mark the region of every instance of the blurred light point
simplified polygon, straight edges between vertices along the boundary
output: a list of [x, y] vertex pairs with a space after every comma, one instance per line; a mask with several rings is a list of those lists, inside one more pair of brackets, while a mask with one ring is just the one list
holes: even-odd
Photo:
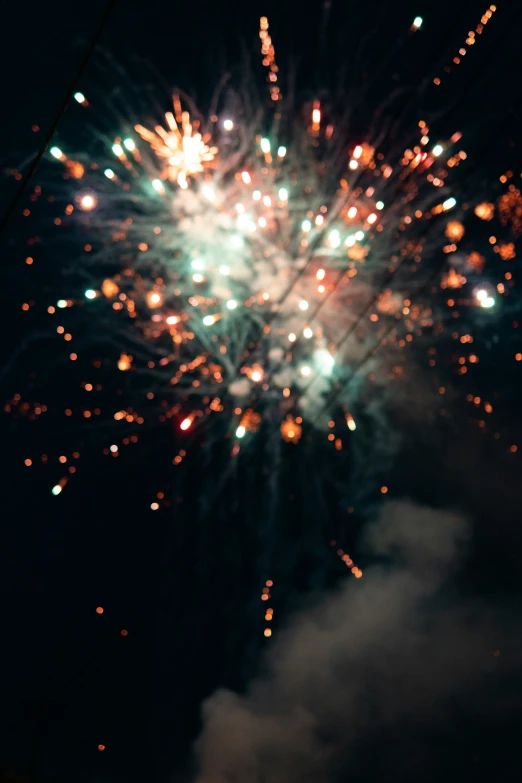
[[51, 155], [52, 155], [57, 159], [61, 159], [63, 156], [63, 154], [59, 147], [53, 146], [50, 150]]
[[265, 138], [262, 138], [260, 143], [261, 149], [263, 153], [268, 154], [270, 151], [270, 143], [269, 139]]
[[433, 155], [437, 157], [441, 155], [444, 150], [444, 149], [441, 144], [437, 144], [433, 149]]
[[214, 316], [210, 315], [208, 315], [203, 318], [203, 324], [206, 326], [210, 326], [214, 324], [215, 320]]
[[115, 176], [114, 172], [112, 169], [108, 168], [104, 171], [105, 176], [109, 179], [113, 179]]
[[286, 155], [287, 149], [285, 146], [280, 146], [278, 149], [278, 157], [282, 158]]
[[288, 199], [288, 190], [285, 188], [280, 188], [279, 191], [279, 199], [282, 201], [287, 201]]
[[85, 97], [83, 93], [81, 92], [77, 92], [74, 94], [74, 98], [78, 103], [83, 104], [85, 101]]
[[84, 294], [86, 298], [90, 300], [95, 299], [97, 295], [95, 290], [91, 289], [87, 289]]
[[163, 184], [160, 179], [156, 179], [152, 180], [152, 187], [159, 193], [163, 192], [164, 188]]
[[91, 194], [87, 194], [82, 196], [80, 200], [80, 207], [85, 211], [89, 211], [93, 209], [96, 205], [96, 199]]
[[113, 143], [112, 149], [114, 153], [117, 157], [120, 157], [124, 155], [123, 149], [121, 145], [119, 143], [115, 143], [114, 145]]
[[180, 425], [180, 429], [184, 431], [188, 430], [190, 428], [192, 421], [190, 418], [185, 418], [181, 423]]
[[128, 138], [123, 141], [123, 144], [128, 151], [134, 151], [136, 147], [135, 142], [130, 138]]
[[51, 490], [53, 495], [56, 496], [60, 494], [62, 490], [62, 487], [59, 485], [55, 485]]
[[331, 246], [331, 247], [336, 248], [340, 246], [341, 242], [339, 231], [335, 229], [334, 229], [330, 232], [329, 237], [329, 242]]
[[457, 202], [455, 198], [451, 197], [450, 198], [443, 202], [443, 208], [444, 210], [448, 210], [455, 206]]
[[226, 131], [230, 131], [233, 129], [234, 125], [233, 121], [230, 119], [225, 119], [223, 122], [223, 126]]
[[303, 332], [304, 337], [308, 339], [312, 338], [313, 334], [312, 328], [306, 327]]
[[67, 307], [67, 301], [62, 299], [61, 299], [57, 301], [57, 306], [62, 309], [66, 307]]
[[422, 17], [418, 16], [414, 19], [412, 27], [413, 26], [414, 29], [419, 29], [422, 25], [423, 21]]
[[233, 310], [236, 309], [237, 305], [237, 302], [234, 300], [232, 299], [227, 301], [226, 305], [229, 310]]
[[244, 426], [239, 426], [236, 430], [236, 437], [239, 438], [243, 438], [246, 432], [246, 430]]

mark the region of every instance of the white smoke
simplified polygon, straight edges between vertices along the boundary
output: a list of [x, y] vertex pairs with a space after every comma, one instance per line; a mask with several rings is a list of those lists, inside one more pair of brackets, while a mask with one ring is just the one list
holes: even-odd
[[266, 670], [242, 696], [226, 690], [217, 691], [203, 706], [204, 727], [197, 748], [200, 764], [200, 783], [296, 783], [326, 781], [356, 762], [365, 746], [385, 734], [413, 739], [428, 726], [434, 730], [447, 720], [450, 703], [480, 703], [480, 693], [494, 660], [494, 624], [487, 610], [456, 601], [443, 605], [437, 595], [458, 563], [462, 547], [470, 532], [467, 522], [457, 514], [420, 507], [408, 501], [388, 504], [366, 538], [373, 555], [387, 563], [367, 569], [361, 581], [349, 581], [343, 589], [295, 619], [287, 631], [280, 634], [268, 657]]

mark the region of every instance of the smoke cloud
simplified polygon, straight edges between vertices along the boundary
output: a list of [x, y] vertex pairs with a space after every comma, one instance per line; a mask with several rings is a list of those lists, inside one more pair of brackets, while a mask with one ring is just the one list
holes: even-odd
[[[242, 696], [223, 689], [210, 696], [203, 708], [204, 729], [197, 745], [200, 783], [319, 783], [334, 780], [374, 780], [382, 774], [393, 780], [440, 780], [450, 747], [466, 744], [454, 716], [462, 715], [462, 730], [481, 714], [503, 714], [511, 708], [509, 692], [499, 687], [499, 656], [495, 650], [505, 630], [502, 618], [484, 605], [458, 598], [451, 578], [461, 560], [470, 531], [469, 523], [457, 513], [436, 511], [407, 502], [394, 502], [385, 507], [376, 523], [367, 530], [366, 545], [377, 564], [367, 569], [362, 580], [349, 580], [341, 590], [295, 618], [286, 631], [278, 631], [276, 641], [267, 658], [265, 669]], [[421, 765], [435, 753], [436, 762], [426, 769]]]

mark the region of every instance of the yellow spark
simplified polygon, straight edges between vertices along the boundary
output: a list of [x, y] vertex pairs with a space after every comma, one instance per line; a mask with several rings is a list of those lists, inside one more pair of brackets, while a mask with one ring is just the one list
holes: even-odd
[[[210, 138], [198, 132], [194, 133], [189, 113], [185, 110], [181, 115], [180, 128], [172, 112], [166, 112], [165, 117], [168, 130], [158, 124], [153, 132], [141, 125], [136, 125], [135, 129], [143, 139], [149, 143], [152, 149], [164, 164], [162, 178], [174, 182], [184, 189], [188, 186], [187, 178], [202, 172], [215, 157], [218, 151], [216, 146], [209, 147], [207, 143]], [[174, 104], [176, 107], [179, 100], [175, 96]]]

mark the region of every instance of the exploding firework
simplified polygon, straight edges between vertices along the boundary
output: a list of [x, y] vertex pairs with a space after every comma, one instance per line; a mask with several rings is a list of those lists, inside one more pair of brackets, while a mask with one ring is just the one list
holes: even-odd
[[[277, 517], [278, 478], [283, 452], [287, 466], [300, 453], [295, 471], [310, 484], [311, 509], [323, 490], [309, 477], [325, 464], [333, 478], [336, 452], [346, 452], [352, 478], [369, 473], [370, 454], [379, 449], [381, 467], [392, 462], [398, 441], [383, 411], [400, 401], [409, 415], [429, 402], [415, 374], [418, 356], [428, 354], [429, 367], [436, 367], [446, 333], [463, 346], [472, 341], [473, 318], [495, 319], [511, 280], [506, 271], [505, 283], [481, 278], [493, 254], [506, 263], [514, 258], [514, 243], [492, 236], [476, 249], [469, 221], [489, 229], [496, 216], [503, 225], [519, 230], [519, 193], [511, 184], [496, 205], [493, 194], [467, 195], [460, 175], [469, 163], [459, 130], [446, 138], [437, 138], [428, 117], [404, 129], [399, 147], [378, 131], [352, 137], [345, 116], [317, 97], [295, 106], [284, 98], [267, 18], [261, 18], [259, 35], [269, 91], [261, 106], [231, 88], [205, 117], [182, 92], [161, 113], [129, 119], [122, 113], [115, 135], [98, 134], [88, 152], [62, 140], [49, 151], [54, 172], [63, 173], [66, 187], [55, 185], [56, 224], [65, 227], [84, 244], [81, 261], [63, 282], [62, 297], [47, 304], [49, 314], [59, 318], [58, 335], [76, 346], [67, 359], [90, 368], [80, 387], [93, 398], [99, 389], [119, 385], [114, 406], [82, 405], [82, 423], [100, 422], [88, 441], [112, 459], [138, 440], [137, 430], [163, 426], [176, 450], [171, 460], [179, 477], [194, 451], [200, 455], [209, 497], [199, 497], [200, 515], [211, 517], [220, 499], [232, 504], [234, 492], [226, 494], [227, 477], [270, 498], [267, 520]], [[455, 356], [457, 374], [463, 377], [479, 357], [465, 350]], [[53, 486], [53, 495], [60, 495], [77, 467], [71, 464]], [[149, 503], [153, 512], [168, 504], [169, 492], [164, 486]], [[255, 469], [238, 467], [238, 454], [254, 454]], [[336, 552], [358, 578], [362, 572], [342, 548]], [[37, 418], [46, 407], [35, 403], [24, 415]], [[97, 109], [82, 93], [79, 111]], [[24, 401], [12, 399], [7, 406], [18, 413]], [[259, 535], [268, 540], [271, 522], [265, 522]], [[271, 575], [271, 566], [260, 562], [259, 575]], [[388, 491], [380, 475], [374, 477], [382, 495]], [[78, 412], [67, 404], [65, 416], [73, 421]], [[437, 401], [446, 388], [435, 382]], [[73, 308], [75, 325], [65, 325]], [[266, 584], [261, 599], [272, 596]]]
[[[176, 95], [173, 113], [166, 113], [167, 130], [156, 125], [155, 134], [136, 124], [135, 130], [147, 145], [130, 132], [111, 141], [112, 159], [93, 162], [78, 153], [73, 160], [60, 149], [52, 153], [59, 162], [83, 171], [76, 199], [82, 227], [89, 236], [91, 281], [86, 294], [93, 308], [104, 309], [103, 300], [120, 313], [140, 345], [140, 361], [124, 345], [117, 363], [120, 371], [153, 371], [172, 392], [174, 415], [179, 417], [181, 431], [191, 430], [224, 409], [233, 414], [231, 428], [239, 439], [255, 429], [246, 409], [279, 422], [283, 439], [296, 443], [296, 433], [289, 438], [287, 422], [301, 414], [311, 424], [325, 427], [336, 413], [327, 396], [365, 359], [384, 376], [397, 360], [397, 351], [434, 322], [432, 308], [420, 295], [415, 302], [409, 294], [414, 276], [417, 288], [431, 271], [421, 264], [425, 250], [442, 252], [445, 234], [454, 250], [464, 233], [463, 225], [444, 216], [458, 205], [440, 168], [444, 161], [466, 156], [456, 148], [460, 133], [429, 150], [426, 122], [418, 122], [418, 140], [391, 162], [369, 142], [349, 143], [341, 120], [324, 114], [317, 100], [303, 107], [284, 124], [269, 108], [260, 120], [210, 118], [202, 130], [200, 120], [192, 120]], [[366, 356], [385, 339], [387, 348], [378, 358]], [[260, 21], [264, 49], [273, 47], [266, 43], [266, 19]], [[100, 269], [115, 268], [113, 276], [100, 278]], [[336, 394], [335, 404], [349, 405], [349, 399]], [[273, 57], [265, 57], [271, 75], [275, 75]]]
[[[433, 295], [433, 283], [443, 290], [469, 287], [469, 300], [476, 309], [492, 308], [497, 300], [487, 285], [479, 282], [485, 259], [474, 249], [464, 252], [466, 230], [457, 167], [467, 159], [458, 130], [450, 138], [431, 141], [429, 122], [421, 119], [403, 134], [408, 143], [398, 150], [384, 153], [383, 136], [351, 140], [344, 117], [316, 99], [294, 108], [282, 103], [281, 80], [267, 18], [261, 17], [259, 34], [268, 90], [265, 107], [250, 105], [248, 96], [225, 96], [206, 119], [189, 100], [176, 93], [162, 125], [154, 118], [130, 123], [122, 116], [120, 134], [105, 140], [95, 156], [54, 146], [49, 152], [76, 187], [65, 210], [69, 220], [88, 240], [82, 272], [88, 282], [84, 294], [90, 318], [104, 324], [116, 353], [112, 365], [135, 379], [126, 394], [135, 396], [129, 409], [115, 411], [114, 419], [128, 423], [142, 420], [140, 397], [161, 402], [160, 423], [171, 418], [186, 439], [199, 430], [212, 434], [217, 417], [224, 418], [232, 457], [267, 423], [284, 442], [296, 445], [309, 427], [320, 428], [337, 451], [355, 428], [358, 404], [370, 381], [382, 389], [389, 383], [400, 384], [404, 378], [405, 349], [446, 322], [446, 301]], [[498, 204], [501, 222], [516, 224], [518, 191], [511, 186]], [[488, 222], [495, 213], [495, 205], [483, 201], [475, 206], [475, 216]], [[503, 259], [513, 259], [513, 244], [498, 242], [493, 249]], [[492, 5], [477, 28], [479, 35], [496, 10]], [[173, 461], [178, 466], [187, 452], [183, 448]], [[412, 34], [422, 27], [420, 17], [412, 25]], [[80, 106], [90, 106], [82, 92]]]

